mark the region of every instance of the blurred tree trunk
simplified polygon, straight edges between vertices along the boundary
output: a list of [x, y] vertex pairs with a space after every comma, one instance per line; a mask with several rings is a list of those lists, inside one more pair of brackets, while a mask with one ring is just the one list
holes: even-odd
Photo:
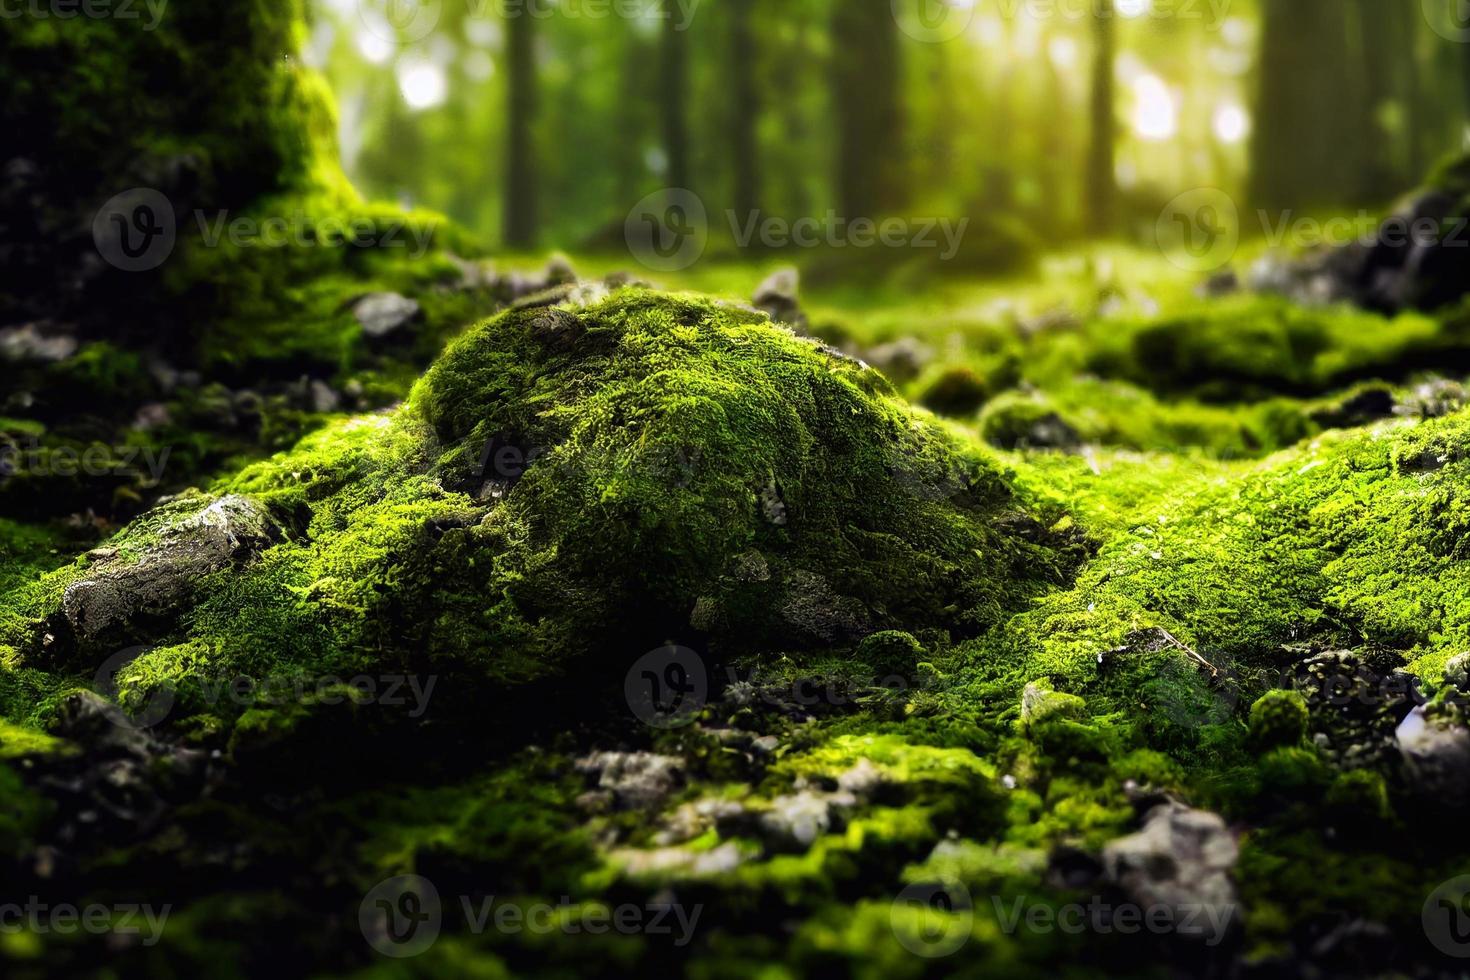
[[1404, 174], [1399, 164], [1395, 135], [1385, 124], [1390, 109], [1404, 95], [1396, 79], [1396, 66], [1406, 52], [1396, 44], [1395, 9], [1383, 0], [1356, 0], [1357, 42], [1360, 62], [1363, 66], [1363, 92], [1361, 120], [1366, 137], [1365, 162], [1358, 199], [1367, 204], [1403, 190]]
[[645, 142], [643, 137], [652, 127], [646, 94], [653, 88], [647, 71], [652, 64], [651, 48], [637, 31], [624, 28], [621, 76], [619, 80], [620, 96], [617, 103], [616, 124], [619, 133], [624, 135], [613, 143], [613, 163], [616, 181], [617, 213], [625, 212], [645, 192], [643, 186], [646, 173]]
[[1086, 202], [1089, 231], [1096, 235], [1104, 235], [1114, 230], [1116, 215], [1115, 152], [1117, 130], [1115, 100], [1116, 17], [1112, 0], [1100, 0], [1093, 21], [1094, 51], [1092, 66], [1090, 114], [1090, 144], [1087, 167]]
[[833, 7], [831, 26], [833, 100], [837, 127], [837, 203], [845, 218], [870, 217], [898, 210], [904, 204], [900, 57], [896, 22], [889, 4], [875, 0], [838, 0]]
[[512, 248], [531, 248], [536, 242], [536, 200], [534, 126], [537, 99], [534, 21], [532, 14], [539, 0], [527, 0], [523, 9], [508, 11], [506, 19], [507, 114], [505, 199], [503, 217], [504, 244]]
[[1402, 90], [1406, 160], [1409, 172], [1413, 179], [1420, 179], [1426, 168], [1424, 144], [1422, 72], [1419, 49], [1420, 27], [1422, 20], [1421, 11], [1408, 5], [1400, 5], [1396, 10], [1397, 16], [1394, 22], [1394, 48], [1401, 53], [1403, 78], [1401, 82]]
[[666, 187], [689, 189], [689, 139], [686, 114], [686, 108], [689, 86], [689, 70], [687, 40], [675, 0], [665, 0], [663, 7], [664, 18], [661, 57], [661, 89], [659, 98], [664, 149], [667, 158]]
[[1357, 64], [1351, 59], [1348, 26], [1341, 0], [1263, 0], [1260, 62], [1255, 134], [1252, 143], [1252, 200], [1257, 206], [1274, 210], [1340, 204], [1353, 200], [1366, 138], [1360, 127], [1361, 114], [1355, 100], [1361, 100]]
[[730, 38], [731, 74], [733, 102], [732, 137], [732, 153], [734, 172], [733, 202], [737, 213], [743, 216], [752, 214], [759, 207], [760, 187], [758, 165], [758, 134], [759, 102], [756, 86], [755, 62], [757, 51], [752, 23], [755, 0], [732, 0]]
[[[1045, 119], [1040, 121], [1038, 176], [1045, 208], [1056, 220], [1055, 234], [1060, 234], [1073, 228], [1072, 188], [1068, 186], [1066, 164], [1068, 149], [1064, 122], [1067, 118], [1066, 99], [1060, 71], [1050, 56], [1040, 59], [1040, 70], [1043, 76], [1042, 101], [1046, 108]], [[1041, 50], [1047, 53], [1056, 34], [1049, 30], [1043, 34]]]

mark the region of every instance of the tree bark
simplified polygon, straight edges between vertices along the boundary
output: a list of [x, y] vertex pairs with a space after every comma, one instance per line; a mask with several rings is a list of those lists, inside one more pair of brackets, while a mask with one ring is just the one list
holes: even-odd
[[838, 137], [837, 199], [840, 210], [849, 218], [877, 216], [900, 208], [904, 202], [903, 173], [903, 121], [900, 106], [901, 67], [896, 23], [889, 4], [871, 0], [837, 0], [832, 15], [832, 85]]
[[689, 73], [687, 40], [674, 0], [665, 0], [663, 7], [664, 19], [661, 58], [661, 81], [660, 104], [664, 150], [667, 158], [666, 185], [672, 188], [690, 189], [689, 142], [686, 107], [689, 85]]
[[537, 231], [534, 124], [537, 100], [534, 20], [532, 13], [538, 0], [527, 0], [523, 8], [509, 12], [506, 21], [507, 105], [505, 201], [503, 216], [503, 233], [505, 244], [512, 248], [530, 248], [535, 246]]
[[1353, 201], [1366, 138], [1360, 127], [1362, 94], [1356, 62], [1352, 61], [1347, 19], [1340, 0], [1263, 0], [1259, 84], [1252, 149], [1252, 200], [1257, 206], [1273, 210], [1341, 204]]
[[752, 25], [755, 0], [731, 0], [730, 54], [733, 104], [732, 119], [732, 157], [734, 173], [733, 202], [737, 213], [743, 216], [753, 214], [759, 207], [760, 185], [757, 124], [759, 116], [759, 98], [757, 93], [755, 71], [756, 46]]

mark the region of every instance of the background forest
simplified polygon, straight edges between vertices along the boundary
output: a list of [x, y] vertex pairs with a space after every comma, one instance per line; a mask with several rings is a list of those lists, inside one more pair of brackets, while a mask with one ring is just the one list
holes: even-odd
[[[1465, 139], [1470, 64], [1451, 0], [1393, 3], [1377, 0], [908, 0], [862, 3], [798, 0], [325, 0], [305, 55], [327, 71], [340, 102], [343, 155], [349, 174], [367, 192], [439, 210], [509, 248], [606, 246], [635, 202], [660, 187], [689, 187], [716, 213], [880, 215], [899, 212], [1008, 218], [1049, 244], [1093, 233], [1146, 234], [1166, 201], [1187, 188], [1213, 186], [1263, 208], [1383, 207]], [[533, 16], [505, 16], [524, 5]]]

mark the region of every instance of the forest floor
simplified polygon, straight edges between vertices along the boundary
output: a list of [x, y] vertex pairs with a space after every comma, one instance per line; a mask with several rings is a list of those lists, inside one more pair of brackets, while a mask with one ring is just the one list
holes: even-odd
[[[77, 562], [39, 529], [10, 526], [0, 573], [4, 711], [65, 738], [0, 721], [0, 786], [18, 803], [0, 833], [44, 837], [23, 877], [39, 894], [169, 908], [156, 942], [118, 941], [129, 967], [165, 972], [592, 975], [679, 970], [693, 976], [1131, 975], [1431, 971], [1458, 941], [1424, 931], [1420, 909], [1464, 868], [1456, 827], [1460, 734], [1395, 747], [1395, 728], [1426, 693], [1436, 698], [1426, 732], [1454, 733], [1470, 632], [1462, 538], [1470, 449], [1465, 390], [1433, 369], [1463, 362], [1464, 346], [1448, 321], [1312, 306], [1203, 283], [1155, 254], [1116, 246], [1046, 257], [1036, 272], [999, 281], [811, 282], [771, 301], [821, 344], [793, 337], [738, 308], [632, 289], [586, 306], [516, 310], [457, 340], [398, 410], [312, 414], [295, 449], [242, 467], [240, 458]], [[101, 968], [113, 953], [77, 936], [0, 931], [0, 955], [18, 970]], [[109, 691], [133, 713], [163, 708], [167, 725], [135, 727], [99, 698], [76, 700], [91, 657], [142, 626], [164, 639], [127, 661]], [[652, 276], [658, 286], [747, 304], [783, 261]], [[378, 686], [225, 696], [219, 682], [290, 668]], [[545, 440], [559, 469], [486, 470], [496, 448], [525, 456]], [[654, 620], [669, 588], [696, 611], [684, 622]], [[627, 267], [579, 255], [571, 262], [585, 280]], [[678, 645], [689, 626], [713, 638], [710, 657]], [[864, 597], [867, 619], [831, 587]]]

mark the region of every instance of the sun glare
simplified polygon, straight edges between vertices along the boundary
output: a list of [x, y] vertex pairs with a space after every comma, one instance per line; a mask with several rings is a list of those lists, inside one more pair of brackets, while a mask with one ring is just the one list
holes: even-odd
[[1144, 140], [1159, 141], [1170, 139], [1177, 133], [1177, 108], [1175, 98], [1166, 83], [1156, 75], [1146, 74], [1136, 79], [1132, 85], [1134, 104], [1132, 116], [1132, 127], [1138, 136]]
[[435, 64], [413, 64], [400, 67], [398, 74], [398, 81], [404, 100], [410, 108], [417, 110], [427, 109], [440, 104], [447, 95], [447, 86], [444, 72]]
[[1218, 106], [1213, 117], [1213, 129], [1220, 141], [1230, 144], [1241, 143], [1250, 133], [1250, 116], [1244, 108], [1234, 103]]

